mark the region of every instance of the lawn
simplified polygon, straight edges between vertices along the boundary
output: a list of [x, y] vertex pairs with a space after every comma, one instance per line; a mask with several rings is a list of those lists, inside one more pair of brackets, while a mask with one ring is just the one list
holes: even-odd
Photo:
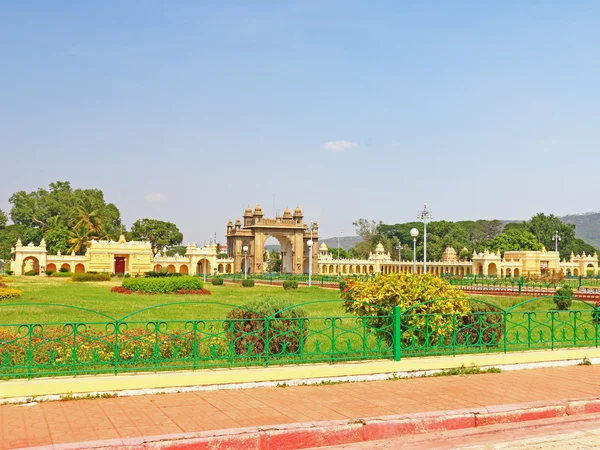
[[[211, 295], [143, 295], [139, 294], [125, 295], [110, 292], [110, 288], [121, 284], [122, 280], [116, 278], [108, 282], [96, 282], [74, 283], [69, 278], [31, 277], [13, 277], [9, 287], [21, 289], [23, 293], [22, 299], [0, 302], [0, 323], [6, 324], [25, 323], [49, 323], [79, 321], [91, 322], [106, 321], [106, 317], [89, 311], [48, 305], [48, 304], [65, 305], [92, 310], [118, 319], [143, 309], [163, 305], [134, 315], [130, 320], [138, 321], [149, 320], [167, 320], [218, 319], [225, 318], [232, 307], [260, 298], [276, 298], [297, 304], [314, 301], [329, 300], [304, 306], [310, 317], [338, 315], [345, 315], [341, 307], [342, 303], [337, 290], [317, 287], [301, 287], [296, 290], [285, 290], [280, 286], [267, 286], [257, 285], [252, 288], [244, 288], [237, 284], [226, 284], [218, 287], [208, 283], [204, 286], [211, 291]], [[11, 307], [12, 303], [20, 306]]]

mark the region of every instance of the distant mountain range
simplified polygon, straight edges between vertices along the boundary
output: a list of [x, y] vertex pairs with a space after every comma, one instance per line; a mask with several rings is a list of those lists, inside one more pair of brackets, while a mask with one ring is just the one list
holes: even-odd
[[[576, 236], [598, 249], [600, 249], [600, 212], [590, 212], [590, 213], [561, 216], [560, 218], [562, 222], [576, 224]], [[348, 250], [354, 247], [362, 239], [358, 236], [344, 236], [339, 238], [339, 245], [341, 249]], [[338, 237], [319, 239], [319, 244], [324, 243], [331, 249], [337, 248], [338, 244]], [[279, 251], [279, 245], [269, 245], [265, 247], [270, 251], [275, 250]], [[518, 222], [513, 220], [503, 220], [503, 224]]]
[[564, 222], [574, 224], [576, 225], [576, 236], [598, 249], [600, 249], [600, 212], [591, 212], [589, 213], [574, 215], [567, 215], [559, 218]]

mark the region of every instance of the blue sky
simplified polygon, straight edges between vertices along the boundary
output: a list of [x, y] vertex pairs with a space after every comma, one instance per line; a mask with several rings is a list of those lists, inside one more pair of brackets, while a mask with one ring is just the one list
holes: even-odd
[[600, 164], [599, 139], [600, 3], [596, 1], [438, 1], [408, 2], [298, 1], [226, 2], [129, 0], [104, 2], [0, 0], [0, 143], [2, 167], [0, 209], [9, 210], [8, 197], [17, 190], [32, 190], [56, 180], [70, 180], [75, 187], [99, 187], [120, 209], [127, 225], [144, 216], [176, 222], [188, 241], [203, 241], [216, 232], [221, 241], [228, 218], [240, 217], [245, 206], [260, 203], [267, 217], [300, 204], [307, 219], [319, 222], [322, 237], [354, 234], [351, 222], [360, 217], [394, 223], [412, 220], [426, 200], [436, 219], [457, 220], [482, 218], [525, 219], [538, 212], [561, 214], [597, 210], [597, 175]]

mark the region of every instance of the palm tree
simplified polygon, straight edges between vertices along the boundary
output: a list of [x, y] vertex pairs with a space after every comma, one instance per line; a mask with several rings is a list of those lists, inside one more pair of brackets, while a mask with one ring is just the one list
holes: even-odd
[[82, 224], [72, 230], [69, 230], [68, 239], [68, 243], [72, 246], [69, 248], [69, 252], [74, 252], [77, 254], [82, 254], [85, 250], [89, 241], [94, 238], [94, 237], [88, 227]]
[[102, 234], [102, 220], [100, 216], [100, 210], [98, 202], [95, 198], [91, 197], [78, 198], [72, 221], [74, 230], [84, 226], [87, 229], [93, 234], [97, 236]]

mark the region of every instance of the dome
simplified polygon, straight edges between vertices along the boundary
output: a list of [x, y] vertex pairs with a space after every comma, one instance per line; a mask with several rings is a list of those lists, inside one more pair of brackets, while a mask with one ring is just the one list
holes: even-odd
[[320, 245], [319, 249], [323, 251], [327, 251], [328, 250], [328, 246], [324, 242]]
[[262, 209], [260, 205], [257, 205], [254, 210], [254, 215], [257, 215], [262, 216], [263, 214], [263, 213]]
[[242, 225], [241, 224], [241, 222], [239, 218], [237, 219], [236, 220], [235, 225], [238, 226]]
[[252, 210], [249, 205], [245, 210], [244, 215], [244, 217], [248, 216], [252, 216]]
[[302, 217], [302, 211], [299, 206], [297, 206], [294, 211], [294, 217]]
[[233, 226], [233, 223], [231, 219], [228, 221], [227, 227], [228, 225], [228, 227]]

